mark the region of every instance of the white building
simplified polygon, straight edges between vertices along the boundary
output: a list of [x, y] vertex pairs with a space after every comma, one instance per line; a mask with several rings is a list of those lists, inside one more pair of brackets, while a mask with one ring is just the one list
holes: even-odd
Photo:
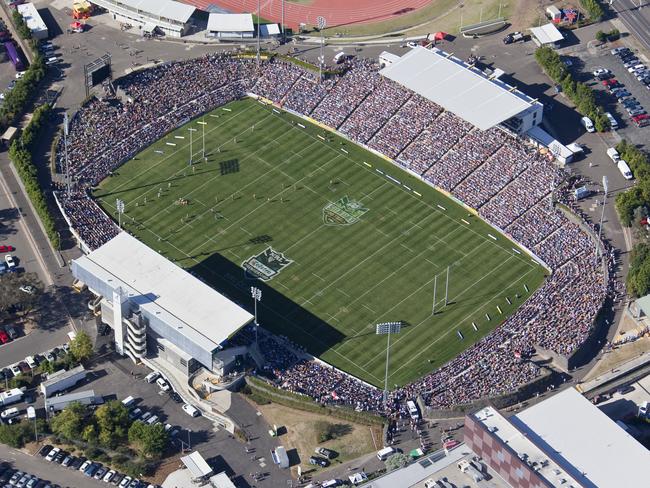
[[255, 33], [253, 22], [252, 14], [231, 14], [211, 13], [208, 18], [207, 31], [207, 36], [222, 39], [240, 39], [253, 38]]
[[493, 75], [489, 76], [477, 68], [437, 48], [429, 49], [418, 46], [380, 71], [382, 75], [425, 97], [484, 131], [500, 124], [520, 135], [542, 122], [544, 105], [498, 79]]
[[564, 39], [562, 34], [553, 23], [549, 23], [539, 27], [534, 27], [530, 29], [533, 41], [538, 46], [547, 46], [557, 48]]
[[36, 6], [31, 2], [16, 6], [19, 13], [20, 13], [31, 32], [33, 38], [39, 40], [47, 39], [49, 36], [48, 28], [38, 12]]
[[218, 292], [127, 233], [123, 232], [94, 251], [73, 261], [72, 266], [73, 275], [96, 295], [101, 297], [101, 320], [113, 328], [116, 351], [137, 361], [151, 353], [181, 373], [188, 376], [202, 366], [221, 375], [227, 365], [217, 355], [223, 344], [237, 332], [253, 320], [252, 315]]
[[259, 26], [260, 30], [260, 36], [263, 38], [276, 38], [280, 36], [281, 32], [279, 24], [262, 24]]
[[89, 0], [94, 4], [107, 10], [116, 21], [134, 26], [146, 33], [151, 33], [156, 30], [171, 37], [181, 37], [187, 33], [190, 27], [190, 19], [195, 11], [195, 7], [171, 0]]

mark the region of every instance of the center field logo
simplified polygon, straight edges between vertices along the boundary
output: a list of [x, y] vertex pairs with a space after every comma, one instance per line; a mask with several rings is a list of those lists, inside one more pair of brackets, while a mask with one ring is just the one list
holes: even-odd
[[346, 196], [337, 201], [327, 204], [323, 209], [323, 220], [326, 225], [350, 225], [356, 223], [369, 209], [365, 207], [359, 202]]
[[278, 274], [293, 261], [285, 257], [282, 253], [275, 251], [272, 247], [268, 247], [259, 254], [251, 257], [242, 263], [242, 266], [247, 273], [264, 281], [270, 280]]

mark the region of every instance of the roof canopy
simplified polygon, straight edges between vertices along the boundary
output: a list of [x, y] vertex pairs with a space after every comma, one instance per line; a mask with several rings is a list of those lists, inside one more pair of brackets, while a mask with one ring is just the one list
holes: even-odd
[[182, 23], [186, 23], [195, 11], [195, 7], [182, 3], [171, 0], [118, 0], [123, 4], [135, 10], [139, 10], [143, 12]]
[[254, 30], [252, 14], [248, 13], [238, 14], [233, 14], [211, 13], [208, 19], [208, 31], [213, 32], [253, 32]]
[[469, 67], [466, 63], [439, 49], [427, 49], [423, 47], [416, 47], [397, 61], [383, 69], [380, 73], [421, 95], [476, 126], [482, 130], [486, 130], [520, 113], [530, 107], [534, 100], [499, 80], [489, 78], [478, 69]]
[[199, 478], [204, 477], [209, 475], [213, 472], [205, 460], [202, 456], [198, 451], [195, 451], [190, 454], [181, 458], [181, 460], [190, 472], [193, 478]]
[[168, 326], [178, 330], [197, 344], [203, 344], [206, 349], [214, 349], [253, 319], [252, 315], [218, 292], [127, 233], [122, 232], [91, 253], [76, 260], [77, 265], [87, 270], [116, 290], [121, 287], [123, 293], [143, 310], [165, 322]]
[[563, 35], [560, 32], [554, 24], [550, 23], [539, 27], [534, 27], [530, 29], [532, 33], [542, 45], [547, 44], [555, 43], [560, 41], [564, 39]]
[[598, 408], [591, 403], [573, 388], [569, 388], [544, 401], [521, 412], [510, 421], [533, 442], [545, 447], [546, 453], [584, 487], [610, 488], [639, 486], [639, 480], [650, 480], [650, 452]]

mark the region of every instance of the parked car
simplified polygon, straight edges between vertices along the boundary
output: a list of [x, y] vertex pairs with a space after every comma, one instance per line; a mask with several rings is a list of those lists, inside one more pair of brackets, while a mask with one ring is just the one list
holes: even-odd
[[152, 412], [145, 412], [141, 417], [139, 420], [143, 422], [145, 422], [154, 415], [153, 414]]
[[102, 477], [102, 481], [107, 482], [107, 483], [111, 481], [115, 475], [117, 473], [113, 470], [109, 470], [109, 471], [105, 473], [106, 474]]
[[15, 248], [13, 246], [9, 245], [0, 245], [0, 253], [4, 253], [11, 252], [15, 251]]
[[52, 447], [53, 446], [45, 444], [47, 445], [43, 445], [39, 450], [38, 453], [41, 457], [45, 457], [52, 449]]
[[160, 375], [160, 373], [156, 371], [154, 371], [150, 373], [144, 378], [147, 383], [152, 383], [158, 379]]
[[142, 414], [143, 412], [143, 410], [139, 408], [135, 408], [134, 410], [129, 413], [129, 418], [130, 416], [131, 420], [135, 420], [139, 418]]
[[161, 377], [157, 379], [156, 383], [161, 390], [164, 391], [169, 391], [171, 388], [169, 384], [164, 378]]
[[49, 451], [45, 458], [47, 462], [52, 462], [57, 455], [61, 450], [60, 448], [56, 447]]
[[37, 288], [32, 285], [23, 285], [21, 286], [20, 286], [19, 290], [30, 295], [35, 293]]
[[111, 482], [113, 485], [119, 485], [119, 484], [123, 479], [125, 475], [124, 475], [120, 473], [115, 473], [115, 474], [112, 479]]
[[57, 464], [61, 464], [63, 460], [64, 460], [68, 453], [64, 451], [61, 451], [57, 453], [53, 460], [53, 462]]
[[6, 332], [2, 329], [0, 329], [0, 342], [1, 344], [5, 344], [9, 342], [10, 340], [10, 339]]
[[125, 476], [122, 480], [119, 485], [120, 488], [126, 488], [132, 480], [133, 479], [129, 476]]
[[5, 257], [5, 261], [10, 270], [15, 268], [16, 267], [16, 263], [12, 255], [8, 254]]
[[69, 467], [71, 463], [75, 460], [75, 456], [71, 455], [67, 455], [60, 464], [64, 467]]
[[185, 404], [181, 407], [184, 412], [192, 417], [196, 417], [200, 416], [200, 412], [197, 408], [190, 404]]
[[80, 466], [84, 464], [87, 460], [87, 458], [83, 456], [76, 458], [71, 463], [69, 466], [69, 469], [78, 470], [79, 470]]
[[618, 47], [613, 49], [609, 52], [613, 55], [619, 55], [619, 56], [626, 52], [630, 52], [629, 48], [625, 47]]
[[336, 456], [336, 452], [332, 450], [327, 448], [320, 447], [315, 449], [315, 452], [327, 458], [328, 459], [332, 459]]
[[92, 463], [92, 461], [88, 460], [87, 460], [83, 462], [79, 468], [79, 471], [84, 472]]
[[94, 479], [99, 480], [103, 479], [104, 475], [108, 472], [107, 468], [103, 467], [100, 466], [94, 474], [93, 477]]
[[597, 69], [592, 72], [594, 73], [592, 73], [594, 77], [598, 77], [604, 75], [610, 74], [612, 72], [608, 69], [602, 68], [597, 68]]

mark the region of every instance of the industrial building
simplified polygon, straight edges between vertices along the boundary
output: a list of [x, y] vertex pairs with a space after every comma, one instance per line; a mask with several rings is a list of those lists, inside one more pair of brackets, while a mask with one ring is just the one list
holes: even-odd
[[606, 488], [635, 487], [645, 485], [650, 476], [650, 452], [615, 422], [573, 388], [569, 388], [509, 418], [505, 418], [495, 408], [487, 407], [465, 418], [464, 443], [514, 488], [546, 488], [562, 486], [568, 488]]
[[73, 261], [72, 274], [100, 298], [102, 321], [113, 328], [116, 351], [136, 361], [145, 357], [154, 355], [184, 375], [189, 376], [202, 366], [209, 371], [222, 375], [227, 373], [227, 364], [233, 361], [232, 350], [221, 351], [225, 342], [254, 319], [251, 314], [194, 276], [168, 260], [126, 232], [122, 232], [98, 249]]
[[236, 14], [212, 13], [208, 16], [207, 32], [206, 36], [226, 40], [251, 39], [255, 36], [252, 14], [248, 13]]
[[38, 12], [36, 6], [32, 3], [25, 3], [16, 7], [21, 16], [22, 16], [34, 39], [41, 40], [47, 39], [49, 36], [49, 32], [47, 26]]
[[191, 25], [190, 20], [196, 9], [192, 6], [172, 0], [91, 0], [91, 3], [107, 10], [114, 20], [137, 27], [143, 33], [150, 33], [159, 32], [171, 37], [181, 37], [187, 34]]
[[519, 135], [542, 123], [543, 105], [493, 75], [489, 76], [477, 68], [437, 48], [429, 49], [418, 46], [397, 60], [389, 63], [379, 72], [384, 76], [419, 94], [474, 125], [481, 130], [486, 130], [499, 124]]

